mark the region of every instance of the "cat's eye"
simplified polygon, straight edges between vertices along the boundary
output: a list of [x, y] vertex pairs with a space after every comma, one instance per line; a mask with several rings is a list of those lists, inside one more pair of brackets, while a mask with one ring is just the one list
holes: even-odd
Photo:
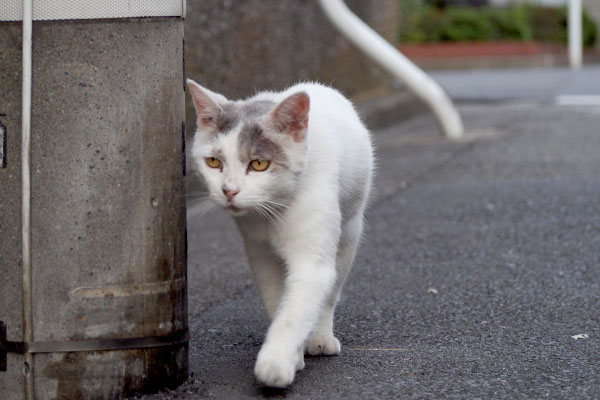
[[205, 158], [205, 160], [206, 164], [211, 168], [220, 168], [221, 166], [221, 161], [218, 159], [214, 157], [209, 157]]
[[256, 159], [258, 160], [253, 160], [250, 164], [251, 168], [256, 171], [261, 172], [266, 170], [270, 164], [269, 161]]

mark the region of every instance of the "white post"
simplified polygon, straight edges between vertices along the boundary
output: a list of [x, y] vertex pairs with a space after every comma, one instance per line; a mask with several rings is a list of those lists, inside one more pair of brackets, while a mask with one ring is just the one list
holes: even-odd
[[[23, 0], [22, 43], [22, 136], [21, 153], [22, 185], [22, 248], [23, 282], [23, 341], [28, 343], [33, 341], [32, 280], [31, 272], [30, 225], [30, 206], [31, 202], [30, 189], [30, 152], [31, 118], [32, 76], [32, 39], [33, 29], [32, 25], [33, 13], [33, 0]], [[24, 387], [26, 400], [31, 400], [35, 399], [33, 373], [34, 366], [32, 353], [26, 352], [24, 356]]]
[[350, 11], [342, 0], [319, 0], [320, 5], [329, 19], [340, 32], [364, 53], [395, 77], [402, 81], [433, 110], [445, 135], [450, 138], [460, 138], [463, 134], [463, 125], [459, 114], [448, 95], [437, 83]]
[[569, 58], [570, 65], [573, 70], [577, 70], [581, 68], [582, 64], [582, 7], [581, 0], [569, 0], [568, 23], [568, 36]]

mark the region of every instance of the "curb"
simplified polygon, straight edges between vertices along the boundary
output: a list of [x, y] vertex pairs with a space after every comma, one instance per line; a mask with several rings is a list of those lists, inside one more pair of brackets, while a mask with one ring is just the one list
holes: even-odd
[[378, 95], [368, 99], [354, 101], [356, 108], [362, 120], [371, 131], [384, 128], [397, 123], [410, 119], [428, 112], [428, 109], [423, 102], [408, 90], [405, 89], [382, 95]]

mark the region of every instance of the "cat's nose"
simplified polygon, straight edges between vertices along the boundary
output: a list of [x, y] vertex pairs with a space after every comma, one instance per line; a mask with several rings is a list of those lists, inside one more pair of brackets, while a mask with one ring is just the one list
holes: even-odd
[[240, 191], [235, 189], [233, 190], [227, 189], [223, 189], [223, 192], [227, 198], [228, 201], [232, 201], [232, 200], [239, 192]]

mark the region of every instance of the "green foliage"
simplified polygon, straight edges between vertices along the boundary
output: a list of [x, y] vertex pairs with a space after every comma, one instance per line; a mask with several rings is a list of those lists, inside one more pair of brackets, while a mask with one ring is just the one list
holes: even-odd
[[583, 21], [582, 26], [583, 42], [584, 46], [589, 47], [593, 47], [596, 43], [598, 39], [598, 27], [596, 23], [584, 9], [583, 11]]
[[[415, 43], [447, 41], [455, 42], [462, 41], [477, 41], [504, 40], [519, 41], [536, 40], [550, 42], [566, 42], [567, 32], [567, 13], [566, 8], [557, 8], [527, 5], [529, 4], [504, 8], [482, 7], [478, 8], [449, 6], [442, 8], [426, 4], [431, 4], [431, 0], [400, 0], [402, 16], [400, 31], [400, 42], [411, 42]], [[583, 17], [583, 33], [585, 46], [594, 46], [598, 35], [596, 24], [584, 10]]]
[[528, 7], [522, 7], [498, 8], [486, 8], [481, 13], [483, 18], [488, 19], [494, 30], [494, 40], [532, 40], [532, 28], [530, 24], [530, 11]]
[[[533, 29], [533, 38], [540, 41], [551, 42], [558, 42], [566, 44], [568, 35], [568, 10], [566, 7], [556, 8], [531, 7], [531, 18]], [[594, 46], [598, 36], [597, 25], [585, 10], [583, 10], [582, 19], [582, 33], [584, 46], [589, 47]]]
[[451, 42], [466, 41], [493, 40], [494, 28], [491, 22], [488, 18], [482, 18], [481, 13], [472, 8], [460, 7], [446, 9], [444, 23], [441, 27], [440, 37], [442, 41], [453, 41]]
[[528, 7], [530, 8], [530, 18], [532, 29], [533, 39], [545, 42], [564, 42], [563, 38], [566, 38], [566, 14], [559, 8]]

